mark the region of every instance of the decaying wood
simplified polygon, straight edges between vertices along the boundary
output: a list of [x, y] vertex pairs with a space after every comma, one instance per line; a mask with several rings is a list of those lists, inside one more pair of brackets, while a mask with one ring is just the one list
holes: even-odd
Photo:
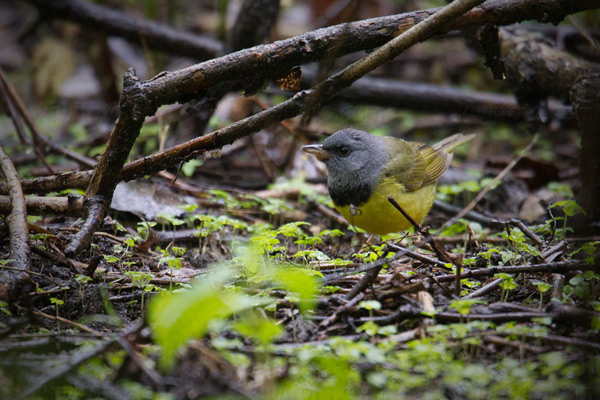
[[6, 178], [9, 189], [9, 197], [11, 204], [11, 211], [6, 218], [10, 235], [10, 257], [13, 261], [10, 270], [4, 269], [0, 269], [0, 300], [7, 301], [11, 301], [17, 298], [20, 294], [28, 292], [33, 289], [29, 275], [25, 272], [29, 266], [29, 258], [30, 254], [27, 221], [27, 215], [24, 196], [16, 169], [0, 145], [0, 168]]
[[[481, 92], [440, 85], [402, 81], [380, 78], [364, 77], [337, 95], [332, 101], [347, 101], [386, 107], [391, 107], [433, 113], [452, 113], [476, 116], [488, 120], [510, 122], [519, 122], [524, 120], [524, 112], [513, 96], [489, 92]], [[549, 105], [549, 121], [557, 121], [572, 124], [571, 107], [553, 102]]]
[[[64, 197], [29, 196], [25, 197], [25, 203], [28, 215], [61, 215], [79, 217], [84, 216], [83, 196], [71, 195]], [[9, 196], [0, 195], [0, 214], [8, 215], [12, 210], [12, 205]]]

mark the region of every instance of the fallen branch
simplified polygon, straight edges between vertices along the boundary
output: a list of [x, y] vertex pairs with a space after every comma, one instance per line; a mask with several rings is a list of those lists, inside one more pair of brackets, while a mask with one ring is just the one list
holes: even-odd
[[514, 89], [519, 102], [529, 107], [532, 113], [543, 111], [546, 96], [553, 96], [570, 100], [574, 107], [574, 112], [581, 135], [580, 157], [581, 189], [577, 199], [587, 213], [585, 227], [580, 223], [575, 224], [576, 230], [600, 231], [600, 203], [598, 199], [600, 188], [598, 177], [600, 173], [600, 163], [597, 153], [600, 143], [597, 128], [600, 118], [598, 111], [600, 104], [597, 94], [600, 89], [600, 65], [575, 56], [565, 51], [558, 50], [536, 35], [516, 29], [502, 29], [499, 35], [507, 81]]
[[[533, 273], [537, 272], [556, 273], [563, 273], [574, 272], [580, 270], [588, 270], [597, 271], [600, 267], [596, 265], [585, 264], [583, 261], [576, 260], [574, 261], [564, 261], [553, 263], [547, 263], [530, 265], [510, 266], [491, 266], [484, 268], [469, 270], [464, 270], [461, 275], [461, 279], [465, 279], [478, 277], [491, 276], [500, 273], [514, 274], [523, 273]], [[451, 281], [455, 279], [456, 275], [454, 274], [446, 274], [435, 277], [440, 281]], [[410, 277], [407, 278], [410, 282]]]
[[[83, 206], [84, 200], [83, 196], [73, 195], [69, 195], [64, 197], [55, 197], [29, 196], [25, 197], [25, 201], [27, 210], [27, 215], [65, 215], [77, 217], [85, 216], [85, 211]], [[0, 195], [0, 214], [8, 215], [12, 210], [12, 205], [9, 196]]]
[[29, 265], [29, 260], [30, 252], [28, 238], [28, 234], [27, 215], [24, 196], [16, 169], [0, 145], [0, 166], [6, 178], [9, 189], [9, 196], [12, 207], [10, 213], [6, 218], [10, 235], [10, 257], [13, 261], [12, 266], [15, 270], [4, 270], [0, 271], [0, 300], [7, 301], [11, 301], [17, 298], [20, 294], [28, 292], [33, 289], [33, 283], [26, 271]]
[[[521, 122], [525, 119], [524, 112], [513, 96], [490, 92], [484, 92], [461, 89], [452, 86], [369, 77], [363, 77], [348, 88], [340, 92], [332, 101], [346, 101], [379, 106], [406, 109], [430, 113], [452, 113], [476, 116], [489, 120], [507, 122]], [[564, 121], [572, 124], [572, 107], [553, 102], [549, 105], [550, 121]]]
[[600, 317], [600, 313], [581, 309], [575, 307], [560, 305], [558, 306], [551, 304], [543, 311], [523, 311], [496, 313], [480, 313], [462, 314], [454, 312], [437, 312], [434, 314], [423, 314], [421, 309], [410, 305], [403, 306], [397, 311], [390, 315], [370, 317], [363, 317], [358, 319], [358, 323], [364, 323], [370, 321], [376, 322], [381, 325], [395, 323], [406, 319], [419, 318], [434, 318], [440, 322], [458, 322], [478, 320], [489, 321], [497, 323], [501, 322], [518, 321], [530, 321], [537, 318], [550, 318], [555, 322], [559, 322], [573, 324], [577, 324], [589, 328], [592, 319]]
[[78, 254], [89, 246], [92, 240], [92, 236], [103, 221], [107, 211], [108, 203], [103, 196], [95, 195], [97, 196], [87, 197], [84, 202], [84, 206], [87, 212], [87, 217], [80, 231], [74, 234], [68, 245], [66, 246], [64, 251], [66, 255], [74, 255]]
[[95, 357], [105, 353], [113, 349], [117, 348], [118, 340], [116, 337], [100, 343], [92, 348], [85, 348], [72, 354], [68, 360], [60, 365], [50, 369], [44, 374], [38, 378], [36, 382], [32, 383], [27, 389], [19, 398], [24, 399], [28, 398], [51, 382], [64, 376], [85, 362]]
[[463, 298], [468, 299], [480, 297], [485, 295], [493, 291], [500, 286], [500, 285], [503, 281], [503, 279], [502, 278], [498, 278], [493, 281], [470, 293], [463, 297]]

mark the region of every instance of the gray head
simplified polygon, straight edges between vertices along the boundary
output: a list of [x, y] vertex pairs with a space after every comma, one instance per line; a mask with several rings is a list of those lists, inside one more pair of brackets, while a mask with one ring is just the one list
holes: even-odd
[[320, 160], [324, 162], [329, 172], [328, 186], [331, 197], [335, 204], [342, 206], [352, 204], [357, 206], [365, 202], [369, 197], [375, 184], [378, 180], [382, 169], [389, 157], [385, 142], [380, 138], [363, 131], [356, 130], [351, 128], [338, 131], [326, 139], [322, 145], [303, 146], [304, 151], [315, 155]]

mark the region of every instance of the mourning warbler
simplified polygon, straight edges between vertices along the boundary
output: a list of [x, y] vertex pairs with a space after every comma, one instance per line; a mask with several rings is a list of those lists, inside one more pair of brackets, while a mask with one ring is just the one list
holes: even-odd
[[328, 174], [328, 190], [336, 208], [348, 222], [373, 234], [385, 234], [408, 229], [412, 225], [388, 200], [389, 195], [417, 222], [421, 222], [431, 208], [435, 195], [435, 190], [438, 178], [446, 171], [452, 158], [452, 151], [459, 145], [472, 139], [474, 135], [455, 134], [431, 146], [417, 142], [408, 142], [397, 138], [376, 136], [354, 129], [345, 129], [336, 132], [325, 140], [322, 145], [309, 145], [301, 148], [306, 152], [314, 155], [327, 166]]

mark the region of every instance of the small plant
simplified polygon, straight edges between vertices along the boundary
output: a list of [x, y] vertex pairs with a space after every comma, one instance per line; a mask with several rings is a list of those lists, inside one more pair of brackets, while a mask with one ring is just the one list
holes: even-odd
[[600, 280], [600, 275], [595, 273], [592, 271], [586, 271], [581, 274], [575, 276], [570, 279], [568, 284], [563, 287], [563, 292], [566, 296], [564, 301], [568, 301], [570, 297], [574, 295], [583, 301], [587, 301], [591, 300], [592, 290], [598, 280]]
[[397, 328], [393, 325], [380, 326], [372, 321], [368, 321], [357, 328], [357, 332], [364, 332], [371, 337], [378, 335], [383, 336], [389, 336], [397, 333]]
[[557, 236], [559, 239], [563, 239], [566, 237], [567, 233], [572, 231], [572, 229], [567, 227], [567, 221], [569, 217], [572, 217], [578, 214], [586, 214], [585, 210], [574, 201], [572, 200], [564, 200], [553, 204], [550, 208], [551, 209], [559, 207], [563, 210], [564, 216], [554, 218], [555, 221], [562, 221], [562, 229], [558, 230], [557, 228]]
[[185, 253], [186, 249], [180, 247], [174, 246], [169, 250], [161, 250], [162, 256], [159, 260], [157, 267], [161, 264], [166, 262], [170, 269], [170, 285], [169, 290], [172, 291], [173, 289], [173, 269], [181, 269], [182, 265], [182, 257]]
[[127, 271], [123, 275], [130, 277], [132, 281], [132, 285], [142, 290], [141, 305], [141, 310], [144, 311], [144, 305], [145, 293], [151, 291], [155, 289], [155, 285], [149, 285], [151, 280], [154, 278], [154, 275], [150, 273], [146, 273], [137, 271]]
[[509, 292], [519, 286], [515, 281], [513, 276], [509, 274], [503, 273], [494, 274], [494, 278], [501, 278], [502, 280], [499, 286], [503, 289], [501, 297], [501, 301], [507, 301], [508, 299]]
[[75, 279], [76, 281], [79, 285], [79, 295], [81, 300], [82, 308], [86, 309], [85, 308], [84, 297], [84, 289], [86, 284], [92, 280], [93, 279], [89, 276], [80, 274], [76, 274]]
[[473, 305], [478, 304], [487, 304], [487, 302], [483, 300], [475, 299], [456, 299], [451, 302], [449, 306], [450, 308], [454, 308], [457, 312], [463, 316], [470, 314], [470, 310]]
[[[10, 316], [12, 314], [8, 309], [9, 304], [8, 303], [4, 301], [0, 301], [0, 313]], [[3, 324], [1, 324], [4, 329], [5, 325]]]
[[64, 303], [64, 301], [60, 299], [52, 297], [50, 299], [51, 304], [54, 304], [55, 306], [56, 317], [57, 323], [57, 327], [58, 331], [60, 331], [59, 312], [59, 306], [63, 305]]
[[594, 241], [590, 242], [583, 243], [581, 247], [574, 251], [569, 254], [569, 258], [579, 253], [582, 252], [586, 255], [585, 256], [584, 260], [586, 264], [592, 265], [595, 260], [596, 249], [600, 242], [600, 241]]
[[134, 264], [133, 262], [129, 261], [123, 261], [127, 258], [131, 257], [134, 254], [130, 251], [132, 247], [126, 243], [126, 246], [124, 247], [119, 244], [115, 244], [113, 247], [113, 254], [107, 254], [103, 255], [103, 259], [109, 264], [115, 264], [119, 270], [129, 270], [130, 266]]
[[543, 297], [544, 293], [548, 291], [548, 290], [553, 286], [542, 281], [533, 281], [532, 284], [537, 288], [540, 293], [540, 303], [539, 308], [541, 309], [543, 305]]
[[293, 258], [298, 259], [302, 259], [306, 265], [309, 263], [309, 260], [322, 261], [328, 261], [331, 259], [327, 255], [320, 251], [316, 250], [300, 250], [293, 255]]
[[376, 300], [367, 300], [359, 302], [358, 306], [369, 311], [369, 317], [372, 318], [373, 316], [373, 310], [380, 310], [382, 306], [380, 302]]
[[[513, 251], [507, 250], [502, 253], [503, 261], [506, 265], [506, 261], [515, 262], [523, 258], [527, 261], [533, 257], [541, 257], [541, 253], [539, 249], [529, 244], [525, 235], [520, 229], [509, 229], [509, 233], [504, 232], [499, 235], [509, 241], [513, 247]], [[511, 257], [507, 259], [504, 255], [511, 254]]]

